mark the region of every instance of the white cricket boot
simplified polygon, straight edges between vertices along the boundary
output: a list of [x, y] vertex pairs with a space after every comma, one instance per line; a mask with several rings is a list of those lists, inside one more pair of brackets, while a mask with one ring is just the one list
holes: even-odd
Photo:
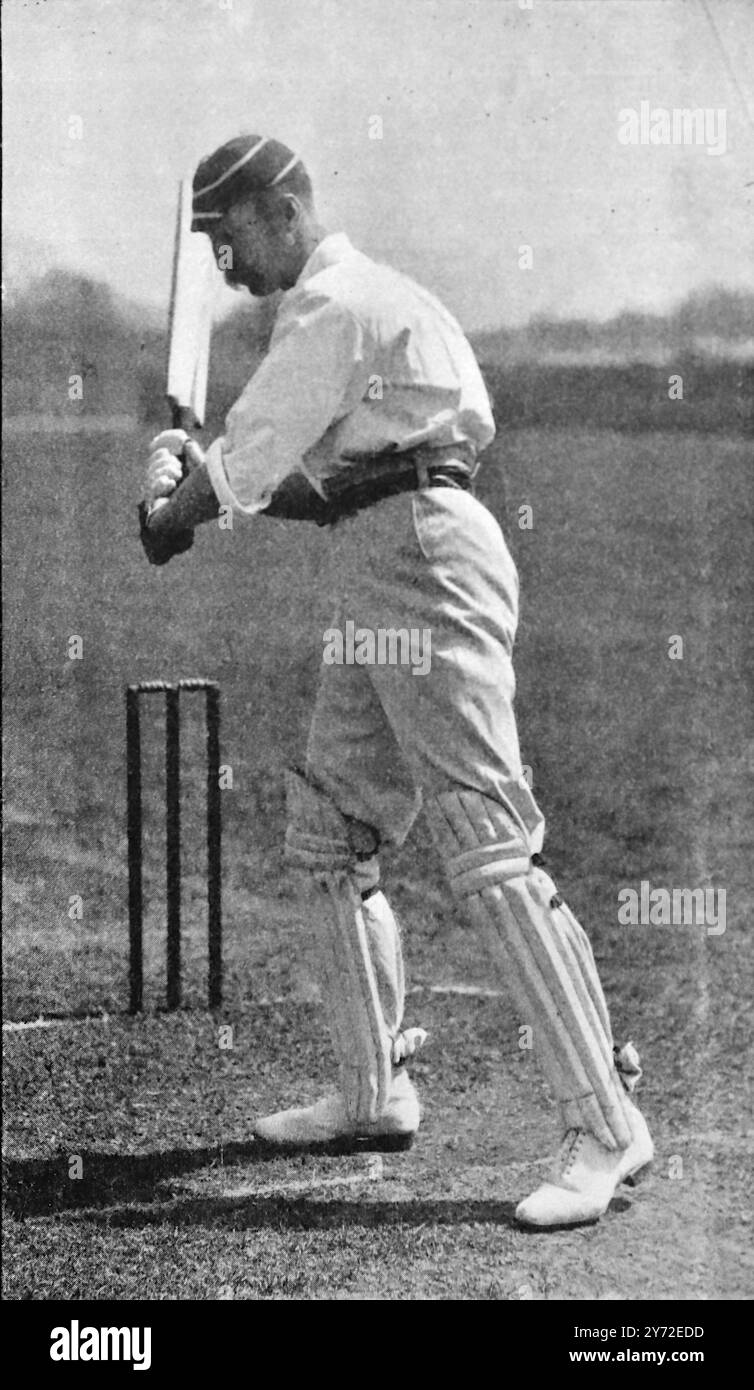
[[383, 1151], [396, 1151], [410, 1148], [420, 1124], [420, 1109], [417, 1094], [405, 1070], [400, 1068], [394, 1074], [386, 1107], [375, 1120], [351, 1121], [348, 1117], [345, 1101], [341, 1093], [333, 1092], [311, 1106], [285, 1110], [260, 1119], [254, 1124], [253, 1133], [262, 1146], [284, 1151], [319, 1150], [325, 1149], [347, 1152], [360, 1149]]
[[628, 1148], [616, 1151], [610, 1150], [585, 1130], [568, 1130], [548, 1180], [517, 1206], [515, 1216], [523, 1224], [536, 1227], [554, 1227], [594, 1221], [604, 1214], [618, 1187], [623, 1181], [631, 1185], [641, 1180], [652, 1163], [654, 1147], [644, 1116], [627, 1096], [624, 1103], [633, 1137]]

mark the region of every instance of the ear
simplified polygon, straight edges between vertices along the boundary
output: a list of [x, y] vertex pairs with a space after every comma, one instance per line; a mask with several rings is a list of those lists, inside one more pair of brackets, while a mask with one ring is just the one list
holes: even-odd
[[283, 201], [283, 215], [287, 231], [294, 231], [300, 223], [303, 211], [303, 207], [300, 201], [295, 194], [289, 193], [285, 193]]

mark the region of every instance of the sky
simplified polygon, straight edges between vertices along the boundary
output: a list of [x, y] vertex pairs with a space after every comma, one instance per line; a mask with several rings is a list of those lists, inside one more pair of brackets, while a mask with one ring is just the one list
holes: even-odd
[[[276, 136], [298, 151], [314, 178], [321, 220], [378, 259], [387, 260], [437, 292], [468, 330], [524, 323], [534, 314], [606, 318], [625, 309], [663, 311], [693, 290], [712, 283], [754, 289], [754, 0], [530, 0], [451, 0], [3, 0], [5, 282], [8, 290], [55, 263], [82, 271], [161, 311], [167, 306], [177, 182], [217, 145], [243, 130]], [[691, 107], [725, 111], [725, 153], [711, 155], [704, 145], [621, 144], [619, 113], [646, 100], [655, 108]], [[521, 268], [519, 247], [532, 246], [533, 266]], [[221, 308], [235, 299], [224, 289]]]

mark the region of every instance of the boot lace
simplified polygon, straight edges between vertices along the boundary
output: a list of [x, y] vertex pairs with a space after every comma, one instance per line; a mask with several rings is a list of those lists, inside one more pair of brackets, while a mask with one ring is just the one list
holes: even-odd
[[577, 1159], [585, 1134], [584, 1130], [570, 1129], [566, 1134], [560, 1148], [555, 1167], [557, 1175], [563, 1178], [567, 1176]]

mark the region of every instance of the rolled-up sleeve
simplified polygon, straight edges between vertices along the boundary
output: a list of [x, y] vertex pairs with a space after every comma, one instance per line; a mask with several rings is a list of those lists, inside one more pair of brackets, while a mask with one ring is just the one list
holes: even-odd
[[221, 506], [230, 506], [236, 514], [252, 515], [266, 508], [277, 485], [301, 463], [303, 457], [321, 438], [328, 428], [359, 404], [368, 386], [370, 348], [362, 324], [347, 306], [318, 294], [281, 308], [269, 352], [226, 418], [225, 432], [207, 451], [206, 462], [210, 480]]

